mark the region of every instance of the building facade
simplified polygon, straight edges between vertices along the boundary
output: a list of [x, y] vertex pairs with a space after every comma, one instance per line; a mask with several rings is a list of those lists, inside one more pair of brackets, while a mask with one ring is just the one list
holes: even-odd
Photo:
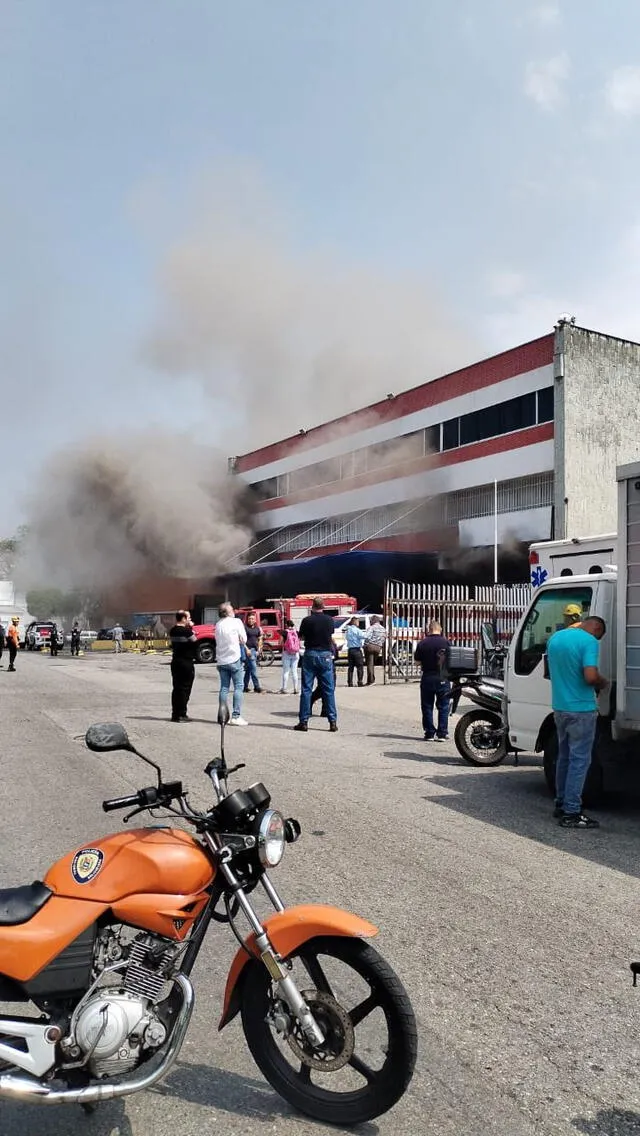
[[465, 550], [493, 547], [496, 522], [499, 543], [525, 542], [608, 531], [615, 529], [615, 465], [640, 457], [640, 346], [583, 329], [563, 318], [552, 333], [337, 419], [230, 460], [230, 468], [255, 491], [257, 536], [253, 562], [289, 561], [349, 552], [429, 553], [452, 556]]

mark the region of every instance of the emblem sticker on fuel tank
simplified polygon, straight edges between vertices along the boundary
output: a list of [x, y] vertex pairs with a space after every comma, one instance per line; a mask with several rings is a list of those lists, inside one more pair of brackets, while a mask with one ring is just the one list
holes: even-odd
[[86, 848], [79, 851], [74, 857], [71, 868], [72, 875], [76, 883], [81, 884], [85, 884], [93, 880], [100, 871], [104, 860], [104, 854], [101, 850], [93, 848]]

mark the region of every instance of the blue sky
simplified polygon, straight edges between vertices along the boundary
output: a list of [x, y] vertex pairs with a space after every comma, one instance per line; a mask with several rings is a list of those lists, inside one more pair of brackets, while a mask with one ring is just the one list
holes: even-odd
[[[0, 369], [4, 430], [0, 532], [9, 531], [23, 516], [22, 498], [46, 455], [100, 434], [174, 424], [231, 449], [214, 409], [230, 383], [241, 385], [246, 343], [211, 341], [207, 310], [193, 301], [194, 272], [210, 292], [211, 265], [189, 262], [177, 315], [166, 269], [185, 240], [206, 257], [211, 199], [216, 201], [216, 240], [224, 228], [239, 234], [248, 215], [253, 244], [239, 267], [255, 261], [263, 223], [269, 228], [270, 256], [265, 293], [294, 260], [297, 275], [328, 256], [334, 276], [357, 274], [406, 282], [388, 304], [412, 310], [403, 298], [414, 281], [432, 297], [448, 342], [432, 355], [424, 348], [424, 377], [545, 333], [564, 310], [584, 325], [639, 339], [640, 171], [640, 9], [619, 0], [430, 0], [271, 0], [152, 0], [48, 0], [6, 0], [0, 9], [0, 258]], [[259, 347], [281, 360], [282, 390], [273, 394], [279, 408], [296, 382], [289, 354], [265, 334], [260, 292], [253, 283], [246, 313], [233, 306], [233, 316], [253, 337], [254, 319], [260, 324]], [[169, 367], [147, 346], [171, 325], [182, 344]], [[252, 187], [230, 226], [219, 199], [221, 184], [228, 200], [245, 177]], [[248, 435], [242, 415], [255, 393], [230, 412], [235, 453]], [[382, 379], [372, 371], [352, 393], [356, 403], [379, 397]], [[280, 238], [287, 249], [285, 264], [273, 268], [273, 249]], [[324, 402], [317, 398], [306, 426], [323, 418]], [[217, 263], [215, 306], [224, 309]], [[400, 365], [393, 389], [409, 385]], [[366, 312], [357, 312], [358, 336], [366, 326]]]

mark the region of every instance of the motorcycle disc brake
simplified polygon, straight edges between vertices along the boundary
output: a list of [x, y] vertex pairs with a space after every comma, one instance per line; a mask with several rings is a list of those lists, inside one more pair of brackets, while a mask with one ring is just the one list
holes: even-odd
[[349, 1015], [331, 995], [315, 990], [308, 990], [301, 993], [325, 1037], [325, 1041], [322, 1047], [314, 1048], [305, 1036], [299, 1023], [295, 1022], [287, 1040], [289, 1046], [303, 1064], [318, 1071], [333, 1072], [340, 1070], [350, 1061], [355, 1049], [355, 1031]]

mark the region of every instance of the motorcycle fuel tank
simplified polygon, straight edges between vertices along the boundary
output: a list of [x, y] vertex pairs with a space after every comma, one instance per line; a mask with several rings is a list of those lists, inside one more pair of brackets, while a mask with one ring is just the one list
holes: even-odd
[[60, 860], [49, 869], [44, 882], [58, 896], [113, 905], [129, 896], [147, 894], [173, 896], [195, 895], [207, 888], [214, 878], [214, 868], [202, 848], [188, 833], [172, 828], [144, 828], [114, 834], [83, 845]]

